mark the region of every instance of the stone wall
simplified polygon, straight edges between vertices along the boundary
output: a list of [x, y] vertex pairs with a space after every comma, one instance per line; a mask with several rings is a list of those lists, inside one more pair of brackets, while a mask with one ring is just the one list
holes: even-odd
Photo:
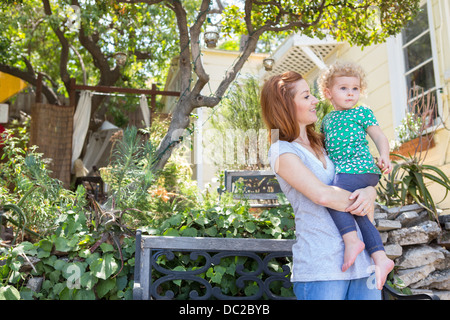
[[439, 215], [439, 223], [430, 220], [428, 212], [418, 205], [412, 205], [390, 208], [377, 204], [375, 211], [375, 224], [382, 237], [387, 255], [395, 261], [395, 274], [414, 293], [432, 293], [439, 296], [441, 300], [450, 300], [450, 215]]

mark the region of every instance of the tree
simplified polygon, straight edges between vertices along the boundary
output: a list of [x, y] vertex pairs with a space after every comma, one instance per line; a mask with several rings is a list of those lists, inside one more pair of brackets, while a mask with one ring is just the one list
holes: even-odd
[[[172, 42], [178, 46], [177, 54], [173, 51], [168, 53], [155, 47], [143, 52], [155, 59], [167, 55], [171, 57], [178, 55], [181, 80], [181, 94], [173, 112], [172, 120], [167, 133], [157, 148], [155, 169], [163, 168], [175, 147], [181, 142], [184, 130], [190, 125], [190, 114], [198, 107], [215, 107], [220, 101], [263, 35], [271, 32], [275, 34], [301, 32], [308, 36], [322, 38], [328, 35], [340, 41], [346, 41], [353, 45], [363, 46], [384, 41], [389, 36], [397, 33], [418, 12], [420, 0], [306, 0], [301, 2], [294, 0], [241, 0], [242, 8], [232, 5], [224, 8], [221, 4], [214, 8], [210, 0], [98, 0], [94, 1], [80, 0], [53, 0], [58, 4], [70, 4], [81, 9], [81, 24], [73, 33], [67, 33], [67, 17], [62, 19], [53, 13], [49, 0], [42, 0], [46, 20], [59, 42], [60, 51], [60, 77], [66, 86], [70, 71], [64, 63], [68, 58], [71, 47], [71, 40], [77, 40], [83, 51], [98, 71], [98, 84], [110, 85], [118, 83], [123, 73], [118, 66], [112, 68], [107, 58], [108, 40], [117, 39], [117, 33], [126, 32], [123, 37], [130, 41], [128, 49], [133, 48], [133, 39], [140, 39], [143, 43], [135, 43], [134, 49], [136, 60], [140, 56], [139, 49], [146, 39], [142, 34], [144, 28], [152, 28], [156, 34], [175, 34], [170, 26], [171, 19], [176, 18], [177, 39]], [[228, 70], [214, 94], [206, 96], [201, 93], [209, 81], [209, 76], [203, 67], [201, 59], [201, 34], [209, 23], [209, 17], [218, 13], [222, 15], [222, 32], [246, 35], [248, 40], [244, 44], [239, 58]], [[168, 17], [159, 25], [155, 26], [151, 17], [145, 15], [153, 8], [158, 10], [159, 17]], [[18, 70], [25, 73], [23, 78], [32, 74], [30, 66], [25, 59]], [[0, 71], [11, 73], [9, 66], [0, 62]], [[125, 23], [135, 20], [142, 22], [131, 28]], [[0, 46], [5, 43], [4, 35], [0, 40]], [[154, 37], [154, 33], [148, 32], [145, 36]], [[28, 77], [30, 84], [36, 79]], [[23, 1], [38, 3], [38, 0]], [[122, 29], [117, 28], [119, 21]]]
[[[199, 57], [201, 53], [200, 42], [200, 35], [207, 21], [208, 13], [211, 9], [209, 0], [202, 0], [194, 23], [189, 26], [183, 0], [172, 0], [164, 2], [176, 15], [180, 44], [179, 64], [181, 79], [181, 95], [173, 112], [172, 120], [168, 131], [157, 150], [157, 158], [156, 169], [161, 169], [169, 158], [173, 149], [182, 139], [183, 130], [189, 126], [189, 116], [196, 107], [215, 107], [220, 101], [249, 56], [254, 51], [261, 36], [267, 32], [301, 32], [306, 35], [313, 37], [323, 38], [327, 35], [331, 36], [340, 41], [347, 41], [351, 44], [364, 46], [383, 41], [389, 36], [398, 33], [405, 24], [418, 11], [419, 0], [350, 0], [346, 1], [336, 0], [297, 1], [293, 0], [245, 0], [243, 10], [234, 5], [228, 7], [223, 10], [223, 31], [240, 33], [248, 36], [248, 40], [243, 47], [241, 55], [234, 65], [229, 68], [224, 78], [212, 96], [205, 96], [201, 94], [202, 89], [209, 83], [209, 76], [205, 71]], [[150, 5], [162, 2], [158, 0], [118, 0], [125, 3], [146, 3]], [[192, 83], [194, 73], [196, 77], [196, 82]]]
[[[59, 105], [63, 103], [61, 97], [67, 97], [71, 78], [76, 78], [77, 82], [93, 85], [137, 87], [142, 89], [149, 77], [160, 82], [164, 76], [164, 70], [169, 67], [167, 63], [176, 53], [177, 44], [175, 15], [161, 5], [149, 6], [145, 4], [122, 4], [112, 0], [102, 1], [68, 0], [19, 0], [0, 3], [2, 14], [0, 18], [0, 71], [16, 76], [36, 87], [39, 72], [44, 76], [43, 93], [51, 104]], [[127, 54], [127, 63], [123, 66], [114, 63], [113, 55], [119, 51]], [[105, 96], [94, 96], [92, 104], [92, 115], [96, 112]]]

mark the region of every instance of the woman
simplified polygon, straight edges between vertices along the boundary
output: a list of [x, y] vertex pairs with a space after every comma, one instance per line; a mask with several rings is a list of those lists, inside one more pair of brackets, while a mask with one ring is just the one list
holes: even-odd
[[[376, 190], [372, 187], [357, 190], [353, 193], [329, 185], [335, 176], [334, 166], [324, 151], [322, 135], [315, 131], [317, 99], [311, 94], [309, 86], [299, 73], [288, 72], [271, 78], [264, 84], [261, 94], [262, 115], [271, 133], [272, 144], [269, 151], [270, 164], [276, 175], [282, 189], [295, 211], [296, 235], [297, 241], [293, 248], [293, 256], [292, 281], [294, 285], [294, 291], [298, 299], [325, 299], [342, 300], [368, 299], [373, 300], [381, 298], [381, 292], [374, 287], [373, 264], [367, 252], [361, 253], [351, 267], [344, 272], [341, 269], [344, 253], [344, 243], [326, 208], [349, 212], [355, 215], [368, 215], [372, 220]], [[361, 239], [359, 228], [357, 233]]]

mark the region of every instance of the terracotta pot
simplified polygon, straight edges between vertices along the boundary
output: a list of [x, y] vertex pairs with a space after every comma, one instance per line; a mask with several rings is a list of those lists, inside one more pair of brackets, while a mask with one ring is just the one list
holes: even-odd
[[[391, 155], [394, 154], [398, 154], [402, 155], [406, 157], [413, 156], [416, 152], [425, 151], [434, 147], [435, 145], [434, 137], [430, 137], [429, 135], [423, 135], [425, 136], [415, 138], [415, 139], [406, 142], [402, 144], [399, 148], [392, 151], [390, 158], [393, 160], [401, 160], [401, 158]], [[420, 142], [422, 144], [419, 146]]]

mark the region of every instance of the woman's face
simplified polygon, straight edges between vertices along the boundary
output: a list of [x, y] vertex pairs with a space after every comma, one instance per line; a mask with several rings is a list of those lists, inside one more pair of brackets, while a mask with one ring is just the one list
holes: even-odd
[[311, 94], [309, 86], [305, 80], [301, 79], [295, 83], [294, 88], [295, 91], [294, 102], [296, 106], [296, 112], [297, 122], [302, 126], [306, 126], [316, 122], [317, 121], [316, 108], [316, 104], [318, 103], [318, 99]]

